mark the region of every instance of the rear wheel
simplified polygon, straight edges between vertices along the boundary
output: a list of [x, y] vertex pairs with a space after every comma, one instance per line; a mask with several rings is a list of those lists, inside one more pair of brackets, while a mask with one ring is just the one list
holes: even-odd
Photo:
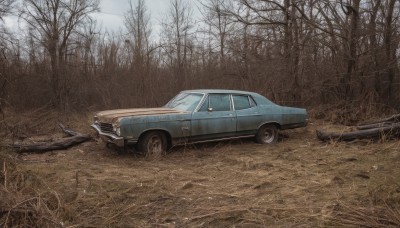
[[265, 125], [264, 125], [259, 129], [257, 134], [256, 137], [256, 141], [261, 144], [273, 144], [277, 142], [278, 138], [278, 130], [276, 126], [272, 124], [267, 124]]
[[138, 149], [143, 152], [145, 153], [146, 157], [161, 157], [164, 153], [165, 155], [168, 145], [167, 139], [165, 133], [164, 133], [160, 131], [153, 131], [147, 133], [142, 137], [140, 139], [138, 143]]

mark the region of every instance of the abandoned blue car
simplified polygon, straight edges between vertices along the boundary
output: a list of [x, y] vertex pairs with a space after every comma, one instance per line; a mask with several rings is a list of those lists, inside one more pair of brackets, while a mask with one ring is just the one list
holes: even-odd
[[278, 130], [283, 130], [307, 126], [307, 114], [306, 109], [279, 106], [257, 93], [233, 90], [188, 90], [181, 92], [164, 106], [160, 108], [128, 109], [111, 110], [99, 112], [94, 118], [93, 127], [104, 141], [122, 147], [129, 144], [136, 144], [138, 150], [148, 154], [158, 154], [164, 152], [173, 145], [189, 143], [203, 142], [248, 137], [254, 137], [258, 143], [267, 144], [275, 143], [278, 139]]

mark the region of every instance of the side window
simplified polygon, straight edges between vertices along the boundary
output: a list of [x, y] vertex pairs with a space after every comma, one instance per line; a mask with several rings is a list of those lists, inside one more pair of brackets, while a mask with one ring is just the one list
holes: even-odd
[[233, 98], [235, 110], [239, 110], [248, 109], [255, 106], [254, 101], [249, 96], [245, 95], [234, 95]]
[[204, 101], [198, 112], [204, 112], [208, 111], [208, 108], [212, 108], [213, 111], [229, 111], [231, 110], [230, 95], [228, 94], [209, 94], [207, 98]]
[[251, 107], [250, 104], [249, 100], [247, 95], [234, 95], [233, 98], [235, 110], [240, 110], [247, 109]]
[[210, 94], [209, 97], [209, 107], [213, 109], [213, 111], [229, 111], [231, 110], [230, 99], [230, 95], [228, 94]]

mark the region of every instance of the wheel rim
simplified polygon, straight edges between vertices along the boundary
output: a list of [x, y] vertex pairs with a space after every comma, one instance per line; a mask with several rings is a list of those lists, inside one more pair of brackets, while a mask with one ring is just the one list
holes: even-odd
[[265, 129], [262, 135], [262, 141], [265, 143], [272, 143], [274, 141], [275, 137], [275, 131], [272, 129]]
[[147, 147], [148, 150], [147, 150], [149, 154], [160, 154], [162, 153], [163, 143], [161, 137], [157, 135], [155, 135], [151, 137], [148, 142]]

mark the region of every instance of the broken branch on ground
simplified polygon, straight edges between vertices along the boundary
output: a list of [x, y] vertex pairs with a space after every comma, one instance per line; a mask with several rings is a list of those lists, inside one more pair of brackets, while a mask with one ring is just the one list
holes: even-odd
[[62, 124], [59, 124], [59, 126], [64, 133], [70, 137], [54, 140], [56, 141], [48, 142], [43, 142], [28, 144], [24, 144], [16, 143], [5, 146], [6, 147], [13, 149], [21, 153], [22, 152], [44, 152], [56, 150], [60, 150], [67, 149], [71, 147], [82, 143], [91, 140], [92, 138], [90, 135], [82, 134], [66, 127]]

